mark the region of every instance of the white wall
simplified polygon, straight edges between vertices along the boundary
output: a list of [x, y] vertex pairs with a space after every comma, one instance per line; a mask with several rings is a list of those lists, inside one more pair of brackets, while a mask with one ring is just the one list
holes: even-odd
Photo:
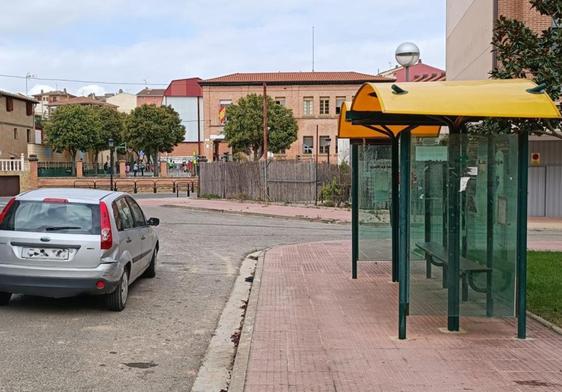
[[106, 99], [106, 102], [117, 106], [117, 111], [125, 113], [130, 113], [136, 106], [137, 98], [136, 100], [136, 95], [125, 93], [119, 93], [115, 95]]
[[491, 45], [493, 30], [493, 0], [447, 0], [446, 7], [446, 64], [447, 80], [467, 80], [488, 79], [493, 63], [491, 51]]
[[[184, 141], [189, 142], [197, 142], [197, 97], [165, 97], [163, 99], [163, 105], [170, 106], [176, 111], [178, 112], [183, 125], [185, 126], [186, 130]], [[199, 113], [200, 129], [200, 136], [202, 142], [204, 139], [204, 121], [203, 98], [199, 96], [200, 115]]]

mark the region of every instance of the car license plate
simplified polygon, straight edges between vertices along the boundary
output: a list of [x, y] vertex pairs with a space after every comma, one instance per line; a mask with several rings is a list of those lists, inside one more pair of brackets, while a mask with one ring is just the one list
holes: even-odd
[[39, 259], [62, 260], [69, 260], [69, 253], [68, 249], [48, 248], [23, 248], [22, 253], [22, 258], [33, 259]]

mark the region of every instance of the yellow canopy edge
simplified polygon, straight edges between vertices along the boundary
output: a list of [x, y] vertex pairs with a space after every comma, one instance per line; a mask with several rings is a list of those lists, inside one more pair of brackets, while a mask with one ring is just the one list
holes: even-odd
[[[378, 132], [362, 125], [354, 125], [350, 122], [346, 121], [346, 113], [352, 105], [352, 102], [347, 101], [342, 104], [340, 112], [340, 116], [338, 122], [338, 138], [359, 139], [371, 139], [384, 140], [389, 138], [386, 134]], [[441, 126], [421, 126], [414, 129], [412, 132], [412, 137], [437, 137], [439, 134]], [[389, 126], [388, 128], [395, 134], [397, 134], [406, 127], [404, 126]]]
[[507, 80], [449, 81], [433, 82], [399, 82], [393, 83], [407, 93], [398, 94], [393, 91], [391, 83], [365, 83], [358, 91], [351, 105], [351, 110], [358, 111], [378, 111], [389, 114], [478, 117], [493, 118], [529, 118], [560, 119], [560, 113], [552, 100], [545, 92], [539, 93], [529, 93], [527, 90], [537, 86], [534, 82], [524, 79], [509, 79]]

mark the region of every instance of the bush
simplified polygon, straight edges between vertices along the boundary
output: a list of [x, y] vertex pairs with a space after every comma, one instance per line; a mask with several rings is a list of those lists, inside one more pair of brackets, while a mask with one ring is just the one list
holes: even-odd
[[335, 206], [339, 207], [348, 201], [348, 193], [346, 187], [339, 182], [337, 178], [334, 178], [331, 183], [326, 183], [322, 186], [320, 194], [320, 199], [324, 205], [329, 206]]

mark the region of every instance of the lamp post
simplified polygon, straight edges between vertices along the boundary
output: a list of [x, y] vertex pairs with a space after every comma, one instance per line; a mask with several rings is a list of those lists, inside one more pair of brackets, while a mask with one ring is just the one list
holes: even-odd
[[[407, 130], [400, 133], [399, 142], [395, 136], [392, 140], [392, 175], [393, 179], [392, 190], [392, 209], [391, 214], [393, 245], [393, 280], [398, 277], [399, 285], [399, 339], [406, 339], [406, 317], [409, 313], [410, 294], [409, 290], [409, 252], [410, 234], [408, 220], [410, 216], [410, 191], [409, 186], [411, 165], [410, 160], [411, 132]], [[420, 55], [419, 48], [414, 43], [404, 42], [397, 47], [395, 54], [396, 61], [405, 68], [405, 82], [410, 81], [409, 68], [418, 62]], [[398, 155], [401, 161], [398, 167]], [[394, 265], [397, 256], [398, 263]]]
[[114, 141], [112, 138], [108, 139], [108, 145], [110, 149], [110, 190], [113, 191], [114, 189], [113, 179], [114, 161], [113, 153], [114, 149]]
[[395, 55], [396, 60], [399, 64], [405, 68], [405, 77], [407, 83], [410, 79], [409, 74], [409, 68], [417, 63], [419, 59], [420, 55], [420, 51], [418, 47], [413, 43], [409, 42], [405, 42], [400, 44], [396, 50]]

